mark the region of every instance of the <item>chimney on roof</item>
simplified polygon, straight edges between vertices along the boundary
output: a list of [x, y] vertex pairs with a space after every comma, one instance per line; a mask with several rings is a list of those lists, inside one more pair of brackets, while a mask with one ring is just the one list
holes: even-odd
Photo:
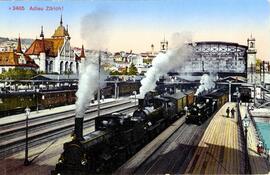
[[80, 58], [85, 58], [84, 46], [82, 45], [81, 51]]
[[17, 48], [16, 51], [18, 53], [23, 53], [21, 48], [21, 44], [20, 35], [19, 35]]
[[43, 38], [44, 38], [43, 27], [42, 25], [41, 28], [41, 32], [40, 37]]

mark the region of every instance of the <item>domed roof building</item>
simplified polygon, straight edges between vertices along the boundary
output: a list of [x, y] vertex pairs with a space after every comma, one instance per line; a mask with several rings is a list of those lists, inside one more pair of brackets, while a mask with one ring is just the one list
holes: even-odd
[[82, 59], [85, 59], [83, 54], [83, 57], [77, 56], [71, 48], [70, 41], [71, 38], [68, 31], [68, 26], [64, 28], [63, 23], [62, 17], [61, 15], [60, 24], [55, 31], [51, 38], [44, 38], [43, 27], [42, 25], [41, 30], [40, 39], [36, 39], [26, 51], [25, 54], [32, 58], [39, 66], [39, 71], [45, 73], [71, 74], [75, 73], [78, 74], [81, 66], [80, 66]]

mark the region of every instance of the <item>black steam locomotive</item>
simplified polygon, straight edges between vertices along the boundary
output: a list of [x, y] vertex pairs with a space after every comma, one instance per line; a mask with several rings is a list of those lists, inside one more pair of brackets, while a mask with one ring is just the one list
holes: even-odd
[[226, 90], [222, 89], [217, 89], [209, 93], [197, 96], [195, 101], [194, 104], [187, 108], [186, 124], [187, 123], [194, 123], [200, 125], [209, 118], [220, 108], [228, 101], [228, 94]]
[[147, 93], [144, 99], [139, 100], [139, 107], [132, 115], [128, 115], [117, 113], [95, 118], [95, 131], [82, 138], [82, 128], [83, 122], [81, 118], [75, 118], [75, 138], [70, 142], [64, 144], [64, 150], [55, 169], [51, 174], [82, 174], [110, 173], [125, 162], [129, 158], [155, 137], [170, 124], [178, 118], [184, 111], [185, 106], [193, 103], [194, 92], [185, 93], [180, 92], [175, 94], [168, 94], [157, 96], [152, 93]]

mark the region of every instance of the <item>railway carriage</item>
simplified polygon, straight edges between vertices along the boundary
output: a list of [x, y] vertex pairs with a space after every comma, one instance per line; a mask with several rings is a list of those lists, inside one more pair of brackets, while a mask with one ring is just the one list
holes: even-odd
[[[43, 109], [55, 107], [65, 105], [74, 104], [76, 100], [76, 96], [77, 86], [70, 87], [62, 87], [58, 89], [50, 90], [41, 90], [38, 92], [33, 91], [21, 92], [4, 93], [0, 93], [0, 117], [14, 114], [19, 113], [23, 113], [26, 107], [30, 107], [32, 110], [36, 110], [38, 104], [38, 109]], [[123, 82], [119, 84], [119, 95], [122, 96], [131, 95], [134, 91], [138, 91], [140, 86], [140, 82]], [[108, 83], [107, 86], [101, 89], [101, 95], [105, 98], [111, 98], [115, 93], [114, 83]], [[97, 100], [97, 95], [96, 98]]]
[[177, 92], [177, 93], [170, 95], [172, 94], [162, 95], [166, 98], [170, 99], [171, 103], [168, 105], [172, 105], [174, 109], [174, 113], [178, 115], [178, 114], [183, 115], [185, 113], [185, 109], [184, 109], [188, 104], [188, 96], [185, 94], [181, 92]]

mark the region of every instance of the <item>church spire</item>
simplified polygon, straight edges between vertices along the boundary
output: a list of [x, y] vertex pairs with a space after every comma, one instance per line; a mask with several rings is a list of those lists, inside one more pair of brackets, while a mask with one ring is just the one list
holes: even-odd
[[60, 24], [61, 27], [63, 24], [62, 17], [62, 13], [61, 15]]
[[40, 37], [43, 38], [44, 38], [43, 27], [42, 25], [41, 28], [41, 32]]
[[85, 58], [84, 46], [82, 45], [81, 51], [80, 58]]
[[21, 47], [21, 42], [20, 35], [19, 35], [17, 48], [16, 51], [18, 53], [23, 53]]

